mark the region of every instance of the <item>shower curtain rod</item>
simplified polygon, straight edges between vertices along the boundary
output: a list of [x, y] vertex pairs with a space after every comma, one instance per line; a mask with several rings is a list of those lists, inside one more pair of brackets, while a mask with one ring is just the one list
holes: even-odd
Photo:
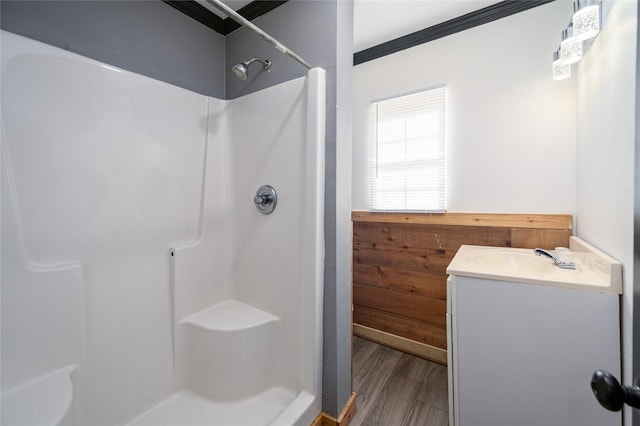
[[208, 3], [215, 7], [240, 24], [252, 30], [275, 47], [278, 50], [294, 59], [310, 70], [313, 66], [294, 52], [275, 39], [248, 20], [243, 17], [225, 4], [220, 0], [204, 0]]

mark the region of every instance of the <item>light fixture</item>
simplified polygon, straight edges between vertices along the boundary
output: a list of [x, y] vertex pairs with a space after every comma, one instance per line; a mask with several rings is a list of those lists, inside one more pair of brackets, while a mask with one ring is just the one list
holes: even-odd
[[553, 53], [553, 80], [561, 80], [571, 76], [571, 64], [575, 63], [581, 60], [585, 49], [588, 49], [593, 39], [597, 36], [600, 31], [601, 23], [601, 0], [575, 0], [573, 4], [574, 13], [572, 19], [567, 28], [562, 31], [560, 46], [557, 51]]
[[574, 35], [577, 39], [586, 41], [595, 37], [600, 32], [600, 19], [601, 15], [600, 10], [600, 2], [593, 0], [577, 0], [573, 3], [574, 9], [574, 14], [572, 19], [573, 23]]
[[571, 23], [567, 28], [562, 31], [560, 47], [560, 59], [566, 64], [571, 64], [579, 61], [582, 57], [582, 41], [574, 37], [574, 29]]
[[559, 49], [553, 53], [553, 65], [552, 63], [553, 71], [553, 80], [562, 80], [567, 78], [571, 76], [571, 65], [566, 63], [561, 60], [561, 53]]

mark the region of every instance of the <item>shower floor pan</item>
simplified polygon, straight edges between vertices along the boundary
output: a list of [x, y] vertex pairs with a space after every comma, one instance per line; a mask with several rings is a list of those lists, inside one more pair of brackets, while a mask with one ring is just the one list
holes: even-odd
[[126, 426], [193, 426], [216, 425], [238, 426], [243, 425], [249, 426], [272, 423], [294, 399], [295, 395], [289, 390], [281, 388], [274, 388], [252, 398], [233, 402], [218, 402], [207, 399], [188, 391], [176, 393], [130, 423]]

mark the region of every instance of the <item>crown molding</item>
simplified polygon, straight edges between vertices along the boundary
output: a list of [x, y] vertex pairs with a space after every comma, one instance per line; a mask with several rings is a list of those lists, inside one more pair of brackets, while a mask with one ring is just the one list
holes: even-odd
[[355, 53], [353, 59], [354, 66], [376, 59], [422, 44], [509, 16], [549, 3], [556, 0], [506, 0], [464, 15], [392, 40]]

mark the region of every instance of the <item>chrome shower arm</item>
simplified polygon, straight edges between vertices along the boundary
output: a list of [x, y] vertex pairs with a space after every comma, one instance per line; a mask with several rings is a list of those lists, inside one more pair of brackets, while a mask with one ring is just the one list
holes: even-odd
[[277, 49], [295, 60], [309, 69], [313, 68], [311, 64], [306, 61], [294, 52], [275, 39], [248, 20], [243, 17], [225, 4], [220, 0], [205, 0], [205, 1], [224, 13], [232, 19], [242, 25], [247, 27], [257, 33], [261, 37], [270, 43]]
[[269, 60], [264, 60], [260, 58], [256, 57], [254, 57], [244, 62], [247, 66], [252, 63], [256, 61], [260, 62], [263, 66], [264, 71], [269, 69], [271, 65], [271, 61]]

